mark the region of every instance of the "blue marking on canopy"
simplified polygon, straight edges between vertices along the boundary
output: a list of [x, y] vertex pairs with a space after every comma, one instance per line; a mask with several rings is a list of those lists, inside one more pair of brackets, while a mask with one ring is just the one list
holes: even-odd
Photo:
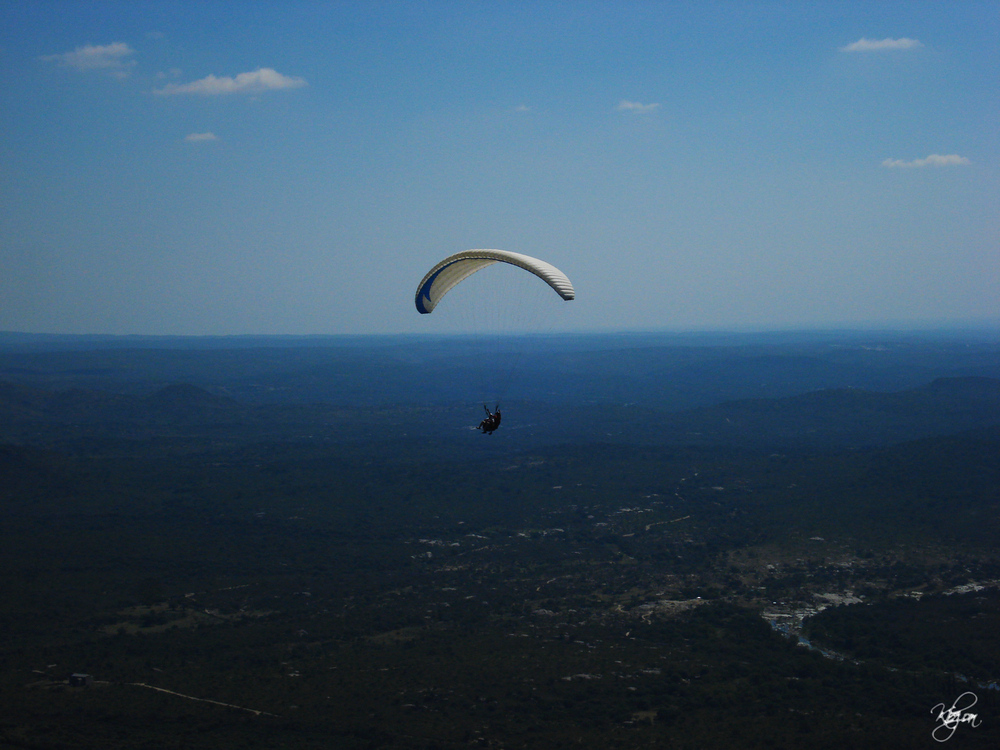
[[458, 261], [454, 261], [444, 266], [432, 275], [421, 288], [416, 301], [416, 306], [419, 313], [426, 314], [430, 312], [424, 305], [424, 299], [431, 302], [430, 290], [438, 276], [448, 267]]

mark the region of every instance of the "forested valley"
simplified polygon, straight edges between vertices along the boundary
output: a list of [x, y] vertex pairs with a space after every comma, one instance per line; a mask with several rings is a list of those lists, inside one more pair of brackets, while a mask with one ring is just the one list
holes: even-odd
[[497, 433], [485, 436], [473, 428], [482, 416], [460, 337], [179, 339], [0, 335], [0, 634], [0, 747], [23, 748], [495, 748], [634, 747], [911, 748], [934, 742], [935, 708], [971, 691], [977, 721], [957, 726], [952, 741], [962, 747], [997, 747], [1000, 735], [1000, 345], [991, 333], [830, 332], [806, 334], [598, 335], [529, 340]]

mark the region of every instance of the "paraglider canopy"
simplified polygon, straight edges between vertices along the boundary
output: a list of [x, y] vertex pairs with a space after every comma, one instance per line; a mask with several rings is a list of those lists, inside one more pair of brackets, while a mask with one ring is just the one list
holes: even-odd
[[565, 274], [552, 265], [533, 257], [513, 252], [493, 249], [475, 249], [457, 253], [446, 258], [434, 266], [422, 279], [415, 295], [415, 306], [421, 314], [431, 313], [446, 293], [462, 281], [477, 271], [498, 262], [506, 263], [523, 269], [541, 278], [564, 300], [573, 300], [575, 296], [573, 285]]
[[[539, 347], [540, 337], [552, 328], [566, 306], [562, 302], [575, 299], [574, 287], [565, 274], [549, 263], [527, 255], [496, 249], [473, 249], [450, 255], [434, 265], [421, 280], [414, 295], [417, 312], [425, 315], [434, 311], [447, 293], [452, 295], [444, 310], [431, 318], [431, 328], [456, 330], [463, 334], [461, 361], [455, 361], [456, 373], [463, 373], [454, 392], [475, 393], [475, 400], [499, 405], [504, 399], [531, 346]], [[500, 424], [498, 414], [487, 423], [495, 428]]]

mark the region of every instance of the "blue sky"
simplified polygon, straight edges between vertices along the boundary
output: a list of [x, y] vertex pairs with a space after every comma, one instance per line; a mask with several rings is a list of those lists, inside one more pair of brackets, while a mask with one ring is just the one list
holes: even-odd
[[938, 324], [1000, 321], [1000, 3], [992, 2], [642, 2], [30, 2], [0, 2], [0, 331], [118, 334], [393, 333], [428, 330], [428, 317], [415, 314], [412, 294], [425, 271], [444, 255], [473, 247], [499, 247], [541, 257], [568, 273], [579, 294], [563, 324], [576, 329], [714, 329]]

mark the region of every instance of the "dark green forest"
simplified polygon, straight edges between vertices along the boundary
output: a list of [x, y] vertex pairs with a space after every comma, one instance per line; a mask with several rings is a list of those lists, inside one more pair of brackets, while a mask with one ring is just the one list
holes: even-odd
[[23, 748], [636, 748], [905, 748], [933, 746], [934, 707], [974, 691], [978, 726], [960, 725], [950, 742], [967, 749], [1000, 745], [1000, 647], [1000, 343], [990, 334], [833, 332], [824, 334], [583, 336], [530, 340], [496, 435], [474, 431], [483, 409], [468, 386], [462, 339], [166, 339], [0, 336], [0, 747]]

